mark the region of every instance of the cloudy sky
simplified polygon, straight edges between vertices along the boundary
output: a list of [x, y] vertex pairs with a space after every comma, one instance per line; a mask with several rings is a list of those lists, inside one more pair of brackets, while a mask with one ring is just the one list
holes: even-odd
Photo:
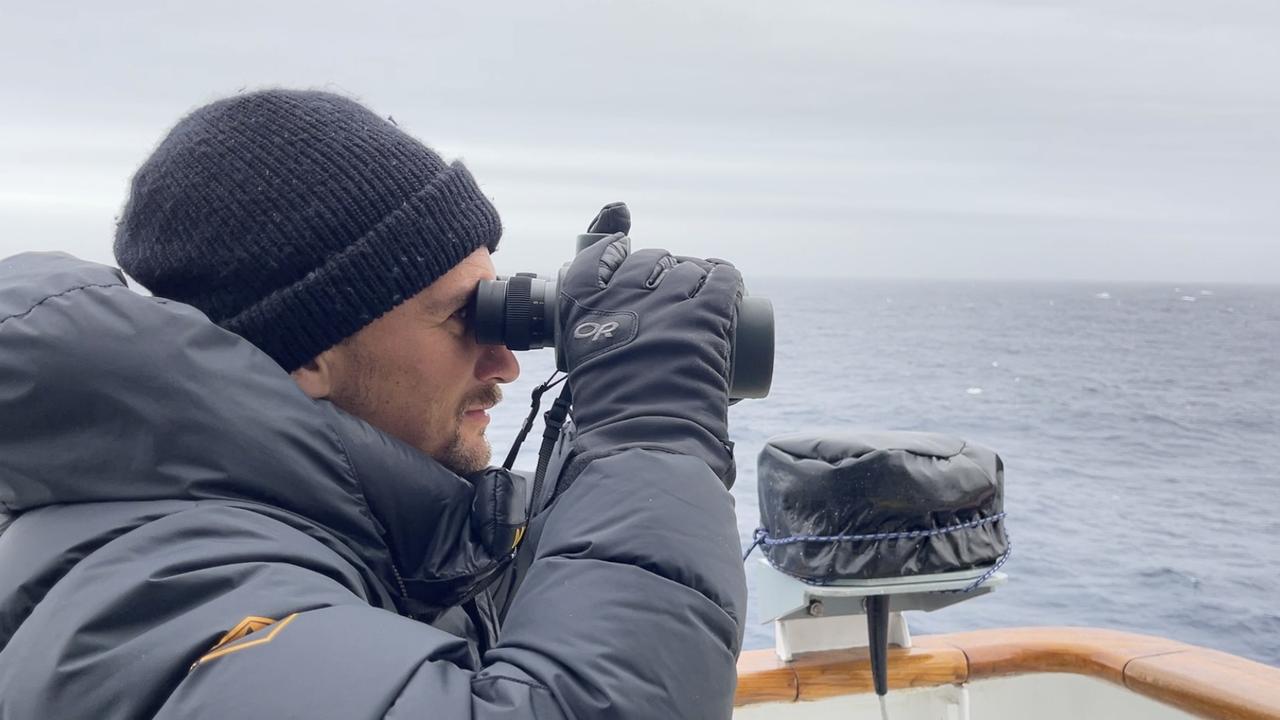
[[355, 96], [445, 154], [466, 161], [503, 214], [506, 230], [499, 270], [553, 270], [571, 251], [572, 237], [604, 202], [621, 199], [633, 205], [636, 243], [734, 259], [750, 275], [1280, 282], [1280, 4], [1270, 0], [1093, 0], [760, 2], [696, 0], [661, 2], [418, 2], [34, 3], [0, 0], [0, 256], [28, 249], [61, 249], [105, 262], [130, 175], [172, 123], [195, 106], [242, 89], [276, 85], [324, 88]]

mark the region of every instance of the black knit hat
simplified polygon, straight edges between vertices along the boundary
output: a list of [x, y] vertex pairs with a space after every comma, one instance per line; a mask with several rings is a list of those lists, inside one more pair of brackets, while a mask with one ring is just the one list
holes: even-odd
[[291, 372], [419, 292], [481, 246], [495, 250], [502, 231], [497, 213], [461, 163], [447, 164], [430, 149], [351, 99], [323, 92], [272, 90], [234, 96], [200, 108], [179, 122], [138, 171], [117, 230], [114, 249], [119, 266], [156, 295], [195, 306], [220, 325], [248, 339]]

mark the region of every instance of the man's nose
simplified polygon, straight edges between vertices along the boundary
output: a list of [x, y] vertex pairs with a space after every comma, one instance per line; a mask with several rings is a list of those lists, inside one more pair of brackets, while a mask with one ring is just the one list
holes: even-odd
[[503, 345], [482, 346], [482, 353], [476, 368], [477, 379], [488, 382], [509, 383], [518, 378], [520, 371], [519, 364], [513, 352]]

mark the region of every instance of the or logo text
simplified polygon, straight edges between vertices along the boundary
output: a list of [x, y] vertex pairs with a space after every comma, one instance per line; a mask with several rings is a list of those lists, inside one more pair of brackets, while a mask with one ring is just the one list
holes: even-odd
[[619, 323], [612, 321], [602, 323], [584, 322], [578, 325], [574, 330], [573, 334], [575, 338], [590, 338], [591, 343], [604, 338], [612, 338], [615, 330], [619, 327]]

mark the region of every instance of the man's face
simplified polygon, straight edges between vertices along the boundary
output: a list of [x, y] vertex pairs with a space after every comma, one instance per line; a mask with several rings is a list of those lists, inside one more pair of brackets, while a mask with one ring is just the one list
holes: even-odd
[[490, 420], [486, 411], [502, 398], [497, 384], [513, 382], [520, 370], [514, 355], [506, 347], [477, 345], [467, 307], [479, 281], [496, 278], [489, 251], [482, 247], [425, 289], [328, 351], [331, 367], [329, 399], [339, 407], [419, 449], [458, 474], [465, 474], [485, 468], [492, 454], [484, 432]]

